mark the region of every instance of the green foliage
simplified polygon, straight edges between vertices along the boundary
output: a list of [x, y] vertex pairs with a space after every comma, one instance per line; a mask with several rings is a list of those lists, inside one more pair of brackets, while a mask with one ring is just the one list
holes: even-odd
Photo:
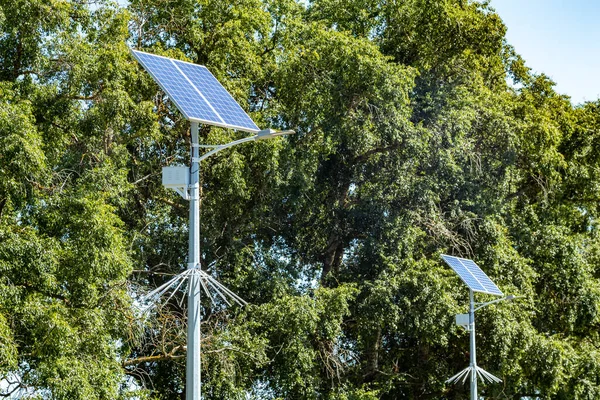
[[45, 166], [45, 160], [41, 138], [36, 128], [30, 101], [20, 99], [13, 89], [13, 85], [3, 82], [0, 88], [0, 156], [2, 161], [0, 165], [0, 195], [3, 209], [7, 201], [20, 205], [22, 199], [27, 197], [27, 180], [39, 179]]
[[[16, 398], [87, 399], [182, 399], [185, 386], [185, 303], [180, 292], [141, 319], [136, 305], [141, 295], [186, 269], [188, 203], [160, 185], [160, 166], [188, 163], [189, 125], [152, 80], [129, 55], [128, 46], [207, 65], [260, 126], [297, 130], [296, 136], [227, 149], [202, 164], [202, 267], [252, 304], [242, 310], [202, 298], [202, 382], [206, 399], [465, 399], [466, 387], [445, 385], [443, 381], [467, 365], [469, 336], [454, 324], [453, 315], [467, 310], [466, 288], [440, 260], [440, 252], [473, 257], [506, 293], [524, 296], [514, 303], [503, 303], [478, 311], [478, 358], [481, 365], [504, 380], [503, 385], [481, 385], [485, 398], [594, 399], [600, 397], [600, 244], [598, 226], [600, 195], [600, 101], [573, 106], [545, 75], [535, 75], [505, 39], [505, 27], [490, 3], [465, 0], [411, 0], [393, 3], [376, 0], [235, 0], [132, 1], [124, 6], [104, 0], [98, 2], [21, 0], [0, 2], [0, 350], [0, 389]], [[241, 133], [202, 126], [201, 142], [214, 145], [241, 138]]]

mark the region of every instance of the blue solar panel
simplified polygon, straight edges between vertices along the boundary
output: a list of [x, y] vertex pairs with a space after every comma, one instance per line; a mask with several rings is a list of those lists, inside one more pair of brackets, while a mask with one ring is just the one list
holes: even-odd
[[206, 67], [138, 51], [132, 50], [133, 55], [150, 74], [188, 120], [213, 125], [256, 133], [259, 129], [246, 113], [209, 71]]
[[206, 67], [194, 64], [178, 61], [174, 62], [181, 70], [200, 91], [204, 96], [208, 103], [212, 105], [226, 124], [233, 126], [250, 128], [258, 132], [258, 128], [246, 113], [218, 81]]
[[500, 290], [479, 267], [472, 260], [446, 255], [442, 255], [442, 257], [447, 264], [456, 272], [463, 281], [471, 290], [484, 293], [502, 296], [503, 294]]
[[471, 260], [467, 259], [460, 259], [460, 260], [486, 290], [487, 293], [493, 294], [497, 295], [502, 296], [503, 294], [500, 290], [491, 280], [481, 269], [478, 265]]

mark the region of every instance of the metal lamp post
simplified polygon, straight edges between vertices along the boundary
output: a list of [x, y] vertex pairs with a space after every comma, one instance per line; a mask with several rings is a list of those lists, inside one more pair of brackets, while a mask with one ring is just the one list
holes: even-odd
[[476, 357], [476, 341], [475, 318], [475, 312], [484, 307], [503, 301], [512, 301], [518, 297], [511, 294], [502, 298], [487, 302], [479, 303], [474, 301], [474, 293], [472, 289], [469, 291], [470, 301], [469, 314], [456, 314], [456, 321], [457, 325], [462, 326], [470, 333], [470, 363], [469, 367], [455, 375], [446, 381], [446, 383], [456, 383], [462, 380], [464, 382], [467, 376], [470, 376], [470, 400], [477, 400], [478, 384], [477, 379], [480, 378], [484, 381], [494, 382], [499, 383], [501, 380], [488, 372], [477, 366]]
[[[468, 330], [470, 334], [470, 362], [469, 366], [446, 381], [446, 383], [456, 383], [460, 381], [465, 382], [468, 376], [470, 379], [470, 400], [477, 400], [477, 381], [479, 377], [484, 381], [494, 382], [499, 383], [501, 380], [483, 369], [477, 366], [476, 357], [475, 312], [479, 309], [501, 301], [512, 300], [516, 297], [511, 295], [504, 296], [502, 292], [481, 269], [476, 263], [471, 260], [463, 258], [442, 254], [441, 257], [457, 274], [469, 288], [470, 305], [468, 314], [460, 314], [456, 315], [456, 324]], [[474, 299], [474, 292], [478, 292], [503, 297], [492, 301], [481, 303], [476, 303]]]
[[[149, 302], [154, 301], [174, 287], [171, 296], [188, 280], [188, 340], [186, 360], [186, 400], [201, 400], [200, 324], [201, 320], [200, 293], [202, 288], [212, 299], [211, 289], [228, 305], [228, 298], [239, 304], [246, 304], [242, 299], [201, 269], [200, 244], [200, 183], [199, 174], [201, 161], [224, 149], [240, 144], [294, 133], [294, 131], [276, 131], [269, 129], [261, 130], [205, 66], [165, 57], [136, 50], [131, 50], [132, 55], [152, 77], [184, 116], [191, 124], [191, 167], [163, 167], [162, 179], [163, 185], [176, 191], [184, 198], [190, 200], [189, 219], [189, 242], [187, 270], [179, 274], [169, 281], [144, 296]], [[252, 136], [221, 145], [199, 145], [198, 128], [199, 123], [252, 133]], [[201, 156], [200, 148], [211, 149]]]
[[[200, 213], [199, 206], [200, 202], [199, 193], [200, 181], [199, 183], [200, 162], [222, 150], [244, 143], [253, 141], [273, 138], [284, 135], [295, 134], [294, 130], [278, 132], [270, 129], [260, 131], [254, 136], [244, 138], [226, 144], [215, 146], [202, 146], [213, 149], [200, 156], [199, 151], [201, 146], [198, 142], [198, 123], [191, 122], [191, 166], [189, 170], [189, 242], [188, 271], [200, 267]], [[190, 274], [188, 297], [188, 324], [187, 333], [188, 339], [186, 359], [186, 400], [201, 400], [201, 332], [200, 325], [201, 321], [200, 308], [201, 275], [197, 274]]]

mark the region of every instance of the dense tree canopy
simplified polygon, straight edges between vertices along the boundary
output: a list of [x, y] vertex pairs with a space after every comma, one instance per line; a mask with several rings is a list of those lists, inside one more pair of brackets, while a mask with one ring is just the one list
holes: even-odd
[[[206, 65], [261, 126], [297, 130], [294, 137], [259, 142], [226, 150], [202, 164], [202, 266], [251, 304], [233, 308], [203, 298], [203, 390], [207, 399], [465, 399], [467, 387], [445, 385], [444, 380], [468, 365], [468, 334], [454, 324], [454, 314], [467, 311], [468, 291], [439, 257], [443, 252], [475, 259], [506, 293], [524, 296], [516, 302], [487, 307], [478, 313], [478, 357], [481, 365], [504, 381], [480, 388], [488, 399], [600, 399], [600, 101], [573, 106], [568, 97], [555, 92], [550, 78], [532, 73], [504, 37], [506, 28], [490, 3], [467, 0], [174, 0], [132, 0], [126, 4], [100, 0], [1, 0], [0, 5], [0, 378], [0, 397], [63, 399], [184, 399], [185, 376], [185, 304], [182, 292], [141, 314], [139, 297], [187, 268], [187, 202], [160, 185], [160, 166], [189, 163], [189, 124], [129, 54], [129, 47]], [[202, 126], [201, 142], [214, 145], [242, 137], [241, 133]]]

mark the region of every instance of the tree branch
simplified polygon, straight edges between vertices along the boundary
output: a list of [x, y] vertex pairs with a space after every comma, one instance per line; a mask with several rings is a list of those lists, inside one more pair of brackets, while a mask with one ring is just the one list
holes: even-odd
[[185, 357], [185, 354], [176, 355], [180, 351], [186, 351], [188, 346], [183, 346], [179, 345], [181, 346], [176, 346], [169, 352], [165, 354], [154, 355], [150, 356], [145, 356], [123, 361], [121, 366], [126, 367], [136, 365], [143, 363], [162, 361], [179, 359]]
[[379, 154], [396, 150], [400, 148], [402, 144], [401, 142], [397, 142], [389, 146], [383, 147], [378, 147], [370, 150], [362, 154], [355, 157], [354, 160], [354, 164], [362, 162], [364, 162], [366, 159], [375, 154]]

